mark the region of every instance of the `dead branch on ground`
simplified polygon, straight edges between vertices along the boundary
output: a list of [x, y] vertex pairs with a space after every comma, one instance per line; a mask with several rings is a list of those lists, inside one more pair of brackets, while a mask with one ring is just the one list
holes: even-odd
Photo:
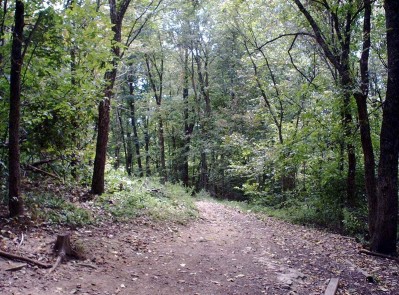
[[36, 172], [49, 176], [58, 180], [62, 182], [63, 181], [59, 176], [49, 172], [43, 170], [28, 164], [26, 166], [25, 164], [25, 169], [30, 170], [34, 172]]
[[42, 268], [51, 268], [51, 266], [50, 264], [46, 264], [29, 258], [17, 255], [2, 251], [0, 251], [0, 256], [3, 257], [13, 260], [24, 261], [38, 266]]

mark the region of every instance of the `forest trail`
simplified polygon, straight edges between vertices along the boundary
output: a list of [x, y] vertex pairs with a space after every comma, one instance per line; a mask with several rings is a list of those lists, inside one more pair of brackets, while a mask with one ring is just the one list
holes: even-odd
[[[337, 294], [399, 294], [398, 276], [399, 266], [396, 262], [358, 254], [359, 246], [353, 239], [290, 224], [271, 218], [258, 219], [254, 214], [209, 201], [197, 201], [200, 218], [185, 226], [153, 223], [144, 219], [127, 224], [110, 224], [101, 228], [88, 227], [75, 232], [86, 249], [88, 262], [76, 262], [70, 261], [60, 266], [51, 275], [45, 275], [48, 271], [30, 267], [13, 272], [3, 270], [9, 266], [7, 262], [0, 259], [0, 294], [30, 294], [34, 295], [73, 294], [130, 294], [166, 295], [183, 294], [201, 295], [222, 294], [301, 294], [305, 295], [323, 294], [330, 278], [335, 277], [341, 278]], [[19, 251], [29, 253], [35, 252], [48, 253], [55, 236], [50, 233], [36, 232], [26, 236], [25, 242]], [[370, 283], [366, 281], [365, 273], [371, 274], [376, 282]]]

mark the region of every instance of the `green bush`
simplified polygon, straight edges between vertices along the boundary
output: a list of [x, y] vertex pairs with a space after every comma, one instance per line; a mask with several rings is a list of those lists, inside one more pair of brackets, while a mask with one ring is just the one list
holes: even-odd
[[62, 224], [74, 227], [82, 226], [93, 221], [90, 212], [68, 201], [50, 193], [37, 194], [29, 193], [25, 199], [26, 206], [31, 215], [32, 218], [36, 220], [41, 220], [55, 224]]
[[345, 208], [343, 211], [343, 224], [345, 233], [346, 233], [353, 236], [357, 236], [363, 239], [363, 235], [368, 231], [367, 224], [367, 209], [365, 206], [362, 208], [357, 208], [357, 210], [350, 210]]
[[156, 220], [166, 220], [179, 223], [185, 223], [197, 215], [193, 198], [191, 197], [192, 189], [187, 189], [180, 185], [171, 183], [161, 184], [158, 180], [150, 178], [145, 178], [131, 179], [124, 175], [122, 171], [110, 171], [107, 175], [107, 192], [97, 199], [97, 203], [114, 216], [118, 220], [127, 220], [135, 217], [144, 215]]

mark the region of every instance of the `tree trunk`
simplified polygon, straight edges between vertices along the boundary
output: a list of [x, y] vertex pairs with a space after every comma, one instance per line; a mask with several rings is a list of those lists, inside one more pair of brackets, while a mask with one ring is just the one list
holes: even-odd
[[[106, 84], [106, 87], [104, 91], [104, 99], [100, 102], [98, 110], [99, 110], [98, 118], [96, 150], [95, 160], [94, 164], [92, 181], [91, 188], [91, 193], [101, 195], [104, 191], [104, 181], [106, 160], [106, 156], [108, 140], [110, 117], [110, 105], [111, 99], [113, 95], [113, 89], [116, 77], [117, 71], [117, 65], [116, 61], [117, 55], [114, 55], [113, 68], [105, 73], [104, 79]], [[120, 30], [119, 33], [119, 40], [115, 40], [117, 39], [118, 32], [116, 31], [115, 32], [114, 40], [120, 42]], [[119, 30], [122, 28], [119, 26], [114, 26], [113, 30]]]
[[129, 143], [131, 140], [131, 136], [129, 131], [127, 134], [128, 147], [127, 148], [126, 165], [126, 169], [128, 176], [131, 176], [133, 172], [133, 153], [131, 144]]
[[[316, 41], [322, 49], [325, 56], [333, 65], [335, 69], [339, 72], [341, 88], [344, 91], [342, 117], [343, 115], [343, 126], [346, 139], [350, 139], [352, 134], [351, 130], [352, 118], [350, 107], [350, 100], [353, 93], [352, 90], [352, 82], [349, 57], [350, 53], [351, 35], [351, 28], [353, 15], [349, 11], [340, 25], [339, 20], [334, 10], [327, 11], [336, 22], [331, 31], [335, 34], [339, 41], [340, 46], [334, 51], [330, 47], [335, 45], [328, 42], [322, 32], [319, 26], [308, 10], [303, 5], [300, 0], [293, 0], [312, 28], [315, 35], [315, 39]], [[356, 183], [355, 179], [356, 169], [356, 159], [355, 148], [353, 144], [349, 142], [346, 145], [348, 157], [347, 191], [347, 203], [351, 206], [353, 206], [356, 200]], [[335, 53], [340, 52], [339, 56]], [[339, 28], [341, 24], [343, 28]]]
[[[162, 100], [163, 94], [163, 82], [164, 60], [162, 55], [159, 68], [156, 62], [155, 55], [152, 60], [151, 57], [146, 53], [145, 59], [147, 70], [148, 77], [151, 87], [153, 91], [157, 106], [158, 122], [158, 142], [160, 153], [160, 159], [159, 157], [161, 168], [161, 182], [163, 183], [167, 181], [167, 174], [165, 154], [165, 149], [164, 132], [163, 121], [161, 111]], [[157, 87], [155, 78], [152, 72], [154, 67], [158, 80], [158, 87]]]
[[362, 148], [364, 156], [365, 178], [365, 186], [368, 203], [368, 223], [370, 236], [374, 231], [374, 225], [376, 218], [377, 203], [375, 169], [375, 160], [373, 146], [371, 137], [370, 126], [367, 107], [367, 100], [369, 89], [369, 55], [371, 43], [370, 35], [371, 29], [371, 0], [365, 0], [364, 3], [363, 39], [362, 53], [360, 61], [361, 83], [360, 88], [362, 92], [355, 92], [354, 95], [356, 101], [360, 130]]
[[188, 58], [189, 54], [188, 49], [185, 49], [184, 64], [184, 82], [183, 91], [184, 113], [184, 137], [183, 144], [184, 144], [182, 152], [183, 153], [182, 158], [182, 180], [184, 185], [187, 186], [189, 185], [189, 162], [188, 164], [190, 149], [191, 135], [193, 131], [194, 125], [189, 118], [189, 103], [188, 99], [189, 95], [189, 77]]
[[[200, 94], [205, 102], [204, 116], [199, 115], [201, 124], [201, 128], [202, 142], [203, 140], [200, 162], [199, 189], [207, 190], [209, 181], [208, 172], [208, 167], [206, 151], [205, 147], [209, 133], [211, 121], [211, 111], [212, 113], [211, 105], [209, 87], [208, 60], [209, 58], [205, 50], [200, 50], [203, 48], [197, 47], [195, 50], [194, 58], [196, 63], [197, 69], [196, 69], [198, 78]], [[200, 40], [198, 40], [197, 45], [199, 46], [201, 45]], [[200, 52], [203, 52], [203, 56], [200, 55]]]
[[[128, 148], [130, 151], [130, 145], [126, 142], [125, 137], [125, 133], [123, 125], [122, 115], [118, 107], [116, 109], [116, 114], [120, 130], [120, 138], [122, 142], [123, 150], [125, 159], [126, 169], [127, 170], [129, 175], [129, 162], [127, 161], [128, 157]], [[115, 169], [119, 168], [120, 158], [120, 145], [121, 144], [117, 143], [115, 156], [117, 156], [117, 158], [115, 159], [118, 164], [119, 165], [116, 165]], [[127, 137], [129, 141], [129, 139], [130, 135], [127, 129]]]
[[24, 21], [24, 3], [21, 1], [16, 1], [15, 12], [15, 20], [12, 45], [11, 58], [10, 89], [10, 100], [9, 123], [9, 177], [8, 181], [9, 189], [9, 212], [11, 217], [17, 216], [23, 214], [24, 210], [23, 201], [20, 192], [20, 154], [19, 139], [20, 117], [21, 76], [21, 70], [23, 61], [22, 52], [23, 33]]
[[375, 231], [372, 237], [371, 249], [376, 252], [388, 254], [396, 253], [398, 210], [398, 177], [399, 127], [399, 2], [396, 0], [385, 0], [384, 9], [385, 7], [387, 36], [388, 70], [388, 76], [386, 98], [383, 107], [383, 117], [380, 138], [380, 159], [378, 171], [378, 178], [377, 191], [378, 201], [375, 227]]
[[375, 165], [375, 161], [373, 147], [371, 137], [370, 127], [367, 109], [367, 96], [360, 93], [356, 93], [355, 96], [357, 106], [359, 121], [362, 148], [364, 156], [365, 182], [365, 186], [368, 203], [368, 225], [370, 234], [374, 233], [374, 225], [376, 218], [377, 201], [376, 188]]
[[202, 189], [207, 190], [208, 188], [209, 179], [208, 176], [208, 169], [206, 153], [201, 151], [200, 173], [199, 185], [199, 189]]
[[165, 149], [164, 134], [163, 121], [159, 110], [158, 129], [158, 136], [160, 152], [161, 175], [161, 182], [164, 183], [167, 181], [166, 158], [165, 160]]
[[120, 58], [120, 44], [122, 40], [122, 22], [127, 9], [131, 1], [132, 0], [123, 0], [117, 5], [116, 0], [109, 0], [110, 18], [112, 25], [112, 30], [114, 34], [112, 51], [113, 57], [112, 62], [112, 69], [107, 71], [104, 77], [105, 83], [104, 100], [99, 103], [98, 131], [96, 149], [96, 153], [93, 171], [93, 175], [91, 189], [91, 194], [100, 194], [104, 193], [104, 179], [108, 139], [110, 116], [110, 102], [113, 95], [113, 89], [116, 77], [119, 58]]
[[145, 150], [145, 155], [146, 153], [145, 161], [146, 175], [148, 178], [151, 174], [150, 160], [151, 160], [150, 156], [149, 147], [150, 143], [149, 128], [149, 121], [148, 117], [144, 117], [146, 118], [143, 118], [144, 126], [144, 132]]
[[[106, 159], [106, 155], [108, 139], [108, 135], [110, 118], [110, 102], [112, 90], [109, 85], [106, 91], [106, 95], [104, 100], [100, 102], [99, 106], [98, 129], [96, 148], [96, 152], [93, 173], [91, 188], [91, 193], [100, 195], [100, 194], [104, 193], [104, 179]], [[109, 78], [116, 77], [109, 71]], [[113, 71], [116, 75], [116, 70]], [[110, 82], [112, 80], [106, 80]]]
[[137, 129], [136, 119], [135, 110], [135, 101], [133, 95], [133, 84], [131, 83], [129, 84], [130, 88], [130, 95], [132, 96], [129, 102], [130, 110], [131, 123], [133, 130], [133, 139], [135, 147], [135, 151], [136, 155], [138, 168], [140, 177], [143, 177], [143, 169], [141, 159], [140, 148], [140, 144]]
[[348, 161], [348, 166], [346, 188], [346, 201], [349, 207], [355, 208], [356, 204], [356, 164], [357, 164], [354, 144], [350, 143], [353, 135], [352, 130], [352, 125], [353, 121], [350, 104], [352, 93], [351, 86], [352, 88], [352, 81], [350, 76], [349, 61], [349, 46], [346, 50], [347, 54], [342, 54], [342, 60], [344, 69], [341, 73], [341, 87], [344, 92], [343, 97], [342, 113], [343, 125], [343, 131], [345, 136], [346, 146]]

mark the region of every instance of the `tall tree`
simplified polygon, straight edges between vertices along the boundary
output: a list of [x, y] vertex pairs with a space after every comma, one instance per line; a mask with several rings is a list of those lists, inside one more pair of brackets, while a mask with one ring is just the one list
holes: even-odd
[[371, 41], [371, 18], [372, 8], [370, 0], [364, 0], [363, 34], [362, 54], [360, 60], [360, 86], [354, 94], [356, 101], [361, 137], [361, 142], [364, 156], [365, 178], [365, 188], [368, 201], [369, 214], [368, 218], [369, 230], [370, 234], [375, 232], [374, 226], [376, 219], [377, 202], [375, 168], [375, 161], [374, 152], [371, 135], [367, 101], [368, 97], [370, 80], [369, 77], [369, 60]]
[[23, 201], [20, 190], [20, 149], [19, 142], [20, 120], [21, 81], [21, 71], [23, 60], [22, 50], [24, 21], [24, 2], [17, 0], [15, 8], [15, 17], [11, 55], [10, 91], [9, 131], [9, 178], [8, 182], [9, 186], [9, 212], [11, 217], [17, 216], [23, 214], [24, 210]]
[[155, 99], [157, 108], [158, 118], [158, 142], [160, 155], [161, 173], [162, 181], [164, 182], [168, 180], [166, 166], [165, 149], [164, 128], [164, 124], [161, 111], [162, 100], [163, 96], [164, 60], [164, 54], [162, 46], [162, 41], [163, 40], [159, 39], [160, 53], [158, 57], [156, 53], [149, 54], [145, 53], [145, 60], [147, 71], [149, 83], [153, 92]]
[[[316, 41], [322, 49], [328, 61], [332, 64], [339, 75], [339, 82], [343, 93], [342, 108], [341, 112], [344, 132], [347, 142], [346, 144], [348, 159], [347, 194], [347, 200], [349, 205], [354, 206], [355, 202], [355, 191], [356, 187], [355, 183], [356, 161], [355, 148], [350, 139], [352, 134], [351, 125], [353, 120], [350, 108], [350, 103], [353, 92], [353, 79], [351, 75], [352, 70], [350, 60], [351, 40], [352, 36], [353, 24], [359, 12], [363, 7], [359, 8], [351, 1], [347, 4], [330, 5], [328, 1], [326, 0], [315, 3], [314, 6], [321, 6], [323, 13], [327, 13], [330, 27], [325, 30], [329, 33], [324, 34], [321, 24], [317, 22], [308, 9], [306, 9], [300, 0], [293, 0], [300, 11], [304, 16], [314, 32], [314, 37]], [[341, 11], [342, 15], [337, 14]], [[339, 5], [342, 5], [341, 9]]]
[[128, 104], [130, 111], [130, 118], [133, 131], [133, 140], [135, 148], [136, 157], [138, 169], [138, 173], [141, 178], [144, 174], [142, 165], [140, 149], [140, 143], [137, 128], [136, 108], [134, 92], [134, 81], [133, 74], [132, 74], [129, 82], [129, 92], [130, 96], [129, 97]]
[[187, 46], [182, 50], [184, 51], [183, 72], [183, 91], [184, 113], [184, 135], [181, 168], [182, 172], [182, 180], [184, 185], [187, 186], [189, 185], [189, 158], [191, 137], [194, 127], [193, 120], [190, 120], [189, 115], [190, 115], [189, 102], [189, 50]]
[[378, 170], [378, 182], [377, 186], [378, 202], [376, 216], [375, 231], [372, 237], [371, 247], [374, 251], [391, 254], [396, 252], [398, 213], [398, 178], [399, 130], [399, 1], [395, 0], [385, 0], [384, 5], [386, 18], [388, 67], [388, 76], [386, 97], [383, 106], [383, 117], [380, 138], [380, 158]]
[[[143, 6], [143, 11], [133, 14], [133, 20], [131, 20], [129, 30], [124, 42], [122, 42], [122, 25], [127, 10], [132, 0], [120, 0], [117, 4], [117, 0], [109, 0], [109, 4], [110, 18], [114, 35], [112, 48], [113, 58], [111, 62], [111, 69], [107, 71], [104, 77], [106, 85], [104, 91], [104, 98], [99, 105], [99, 112], [97, 128], [98, 131], [96, 147], [96, 153], [93, 171], [91, 190], [92, 194], [102, 194], [104, 191], [104, 178], [106, 159], [106, 155], [109, 131], [110, 113], [110, 101], [114, 94], [114, 87], [119, 63], [124, 54], [131, 44], [135, 41], [150, 18], [159, 7], [163, 0], [152, 0]], [[125, 45], [122, 48], [121, 44]]]
[[118, 3], [114, 0], [109, 0], [110, 18], [112, 25], [112, 30], [114, 34], [113, 39], [113, 45], [112, 49], [113, 57], [111, 63], [111, 69], [106, 72], [104, 78], [106, 85], [104, 91], [104, 98], [100, 103], [98, 109], [98, 121], [97, 128], [98, 132], [97, 136], [96, 151], [91, 188], [91, 193], [96, 194], [102, 194], [104, 191], [104, 177], [109, 130], [110, 118], [110, 103], [114, 93], [114, 86], [117, 73], [117, 69], [121, 55], [121, 49], [120, 45], [122, 41], [122, 27], [123, 19], [131, 1], [132, 0], [123, 0]]
[[209, 69], [211, 61], [211, 41], [210, 26], [202, 27], [202, 24], [209, 24], [209, 17], [206, 13], [202, 14], [205, 9], [199, 1], [192, 1], [192, 8], [195, 15], [191, 29], [193, 37], [190, 44], [192, 56], [192, 77], [197, 79], [197, 81], [192, 80], [194, 90], [198, 106], [198, 119], [201, 126], [201, 145], [199, 174], [198, 185], [198, 189], [209, 190], [209, 172], [208, 157], [210, 141], [210, 134], [212, 122], [212, 110], [210, 86], [210, 69]]

